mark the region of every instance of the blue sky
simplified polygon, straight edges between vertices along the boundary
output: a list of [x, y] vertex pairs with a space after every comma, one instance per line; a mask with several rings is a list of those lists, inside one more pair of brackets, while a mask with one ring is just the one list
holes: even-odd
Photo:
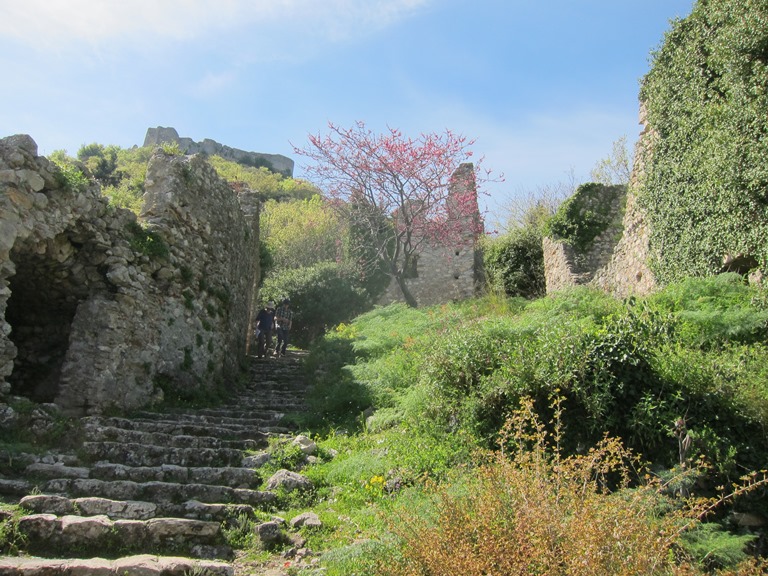
[[637, 96], [640, 78], [648, 71], [651, 51], [660, 44], [672, 18], [689, 15], [695, 0], [0, 0], [0, 68], [4, 74], [0, 97], [0, 136], [26, 132], [37, 141], [41, 155], [65, 148], [73, 156], [81, 145], [93, 142], [129, 147], [142, 144], [147, 127], [170, 126], [198, 142], [206, 137], [235, 148], [289, 156], [298, 162], [295, 176], [302, 177], [301, 158], [294, 156], [292, 145], [305, 146], [308, 133], [325, 132], [329, 120], [346, 127], [361, 119], [375, 131], [394, 126], [408, 136], [448, 129], [477, 140], [473, 150], [495, 174], [503, 173], [506, 181], [488, 186], [491, 196], [483, 203], [493, 213], [515, 196], [571, 177], [585, 182], [596, 162], [610, 154], [612, 142], [623, 136], [633, 145], [639, 133]]

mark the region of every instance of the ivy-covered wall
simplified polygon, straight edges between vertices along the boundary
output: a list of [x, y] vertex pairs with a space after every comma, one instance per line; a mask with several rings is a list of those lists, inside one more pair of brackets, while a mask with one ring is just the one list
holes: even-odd
[[747, 267], [758, 267], [765, 272], [768, 259], [768, 3], [764, 0], [699, 0], [688, 17], [673, 23], [660, 48], [654, 53], [651, 70], [643, 80], [640, 97], [645, 102], [652, 141], [643, 159], [647, 169], [639, 193], [639, 200], [647, 216], [650, 233], [651, 268], [661, 284], [692, 275], [710, 275], [737, 265], [743, 273]]

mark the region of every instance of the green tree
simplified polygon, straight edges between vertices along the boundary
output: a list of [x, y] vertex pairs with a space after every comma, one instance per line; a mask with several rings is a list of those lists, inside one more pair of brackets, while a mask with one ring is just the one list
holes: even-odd
[[88, 169], [96, 180], [103, 186], [108, 184], [113, 185], [117, 183], [120, 179], [119, 175], [115, 174], [117, 167], [117, 159], [119, 147], [113, 145], [105, 146], [97, 143], [93, 143], [88, 145], [84, 145], [78, 150], [77, 157]]
[[263, 205], [260, 217], [260, 235], [273, 259], [273, 266], [277, 270], [298, 268], [328, 261], [334, 262], [344, 260], [348, 234], [345, 226], [325, 200], [316, 195], [308, 199], [285, 202], [270, 200]]
[[294, 316], [291, 337], [297, 345], [307, 345], [325, 332], [327, 328], [349, 321], [369, 307], [369, 299], [366, 292], [360, 285], [357, 271], [352, 267], [333, 262], [323, 262], [308, 266], [285, 270], [266, 279], [260, 292], [260, 297], [263, 301], [272, 300], [279, 301], [286, 297], [290, 298]]
[[643, 153], [646, 174], [639, 197], [648, 214], [653, 268], [659, 281], [668, 282], [690, 275], [711, 275], [723, 269], [726, 258], [736, 256], [765, 270], [768, 259], [768, 124], [765, 120], [768, 100], [768, 4], [764, 0], [699, 0], [688, 17], [674, 22], [662, 45], [653, 55], [652, 67], [642, 82], [641, 98], [647, 106], [647, 118], [652, 137], [649, 151]]

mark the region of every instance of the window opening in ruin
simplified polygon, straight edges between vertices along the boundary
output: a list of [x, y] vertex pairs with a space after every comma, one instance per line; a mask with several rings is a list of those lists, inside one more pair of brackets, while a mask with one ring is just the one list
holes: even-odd
[[404, 265], [403, 274], [403, 278], [418, 278], [418, 255], [414, 254], [410, 258]]
[[79, 303], [88, 296], [86, 270], [78, 261], [77, 255], [79, 251], [64, 236], [40, 246], [11, 251], [11, 258], [17, 271], [9, 280], [10, 296], [7, 302], [5, 318], [11, 327], [10, 339], [17, 349], [13, 370], [8, 379], [13, 394], [26, 397], [37, 402], [53, 402], [56, 397], [62, 368], [68, 348], [72, 322]]

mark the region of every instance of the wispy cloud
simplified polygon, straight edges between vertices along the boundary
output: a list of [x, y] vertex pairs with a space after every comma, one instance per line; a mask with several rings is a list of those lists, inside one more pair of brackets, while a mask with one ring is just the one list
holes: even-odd
[[98, 47], [108, 43], [140, 47], [148, 43], [171, 43], [217, 38], [225, 42], [229, 34], [245, 30], [256, 39], [276, 29], [288, 34], [296, 29], [317, 39], [337, 41], [363, 34], [372, 29], [391, 25], [429, 4], [435, 0], [280, 0], [99, 0], [0, 0], [0, 37], [12, 38], [21, 43], [42, 51], [87, 45]]

